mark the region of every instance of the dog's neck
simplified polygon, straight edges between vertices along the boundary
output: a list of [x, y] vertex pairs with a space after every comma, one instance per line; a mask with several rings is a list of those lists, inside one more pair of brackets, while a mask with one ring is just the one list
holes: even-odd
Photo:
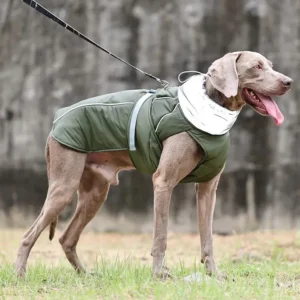
[[213, 86], [209, 78], [210, 77], [207, 77], [205, 85], [207, 95], [215, 102], [221, 106], [224, 107], [229, 110], [233, 111], [237, 111], [241, 109], [244, 105], [245, 103], [241, 95], [241, 91], [239, 90], [238, 94], [234, 97], [227, 98]]
[[[203, 73], [195, 76], [191, 76], [190, 79], [183, 83], [183, 85], [178, 88], [178, 98], [182, 112], [186, 119], [198, 129], [204, 132], [214, 135], [222, 135], [228, 132], [235, 122], [241, 110], [229, 110], [228, 108], [227, 101], [224, 101], [223, 106], [216, 103], [212, 98], [216, 99], [218, 101], [222, 100], [211, 88], [208, 95], [205, 84], [207, 79]], [[232, 108], [233, 104], [229, 107]]]

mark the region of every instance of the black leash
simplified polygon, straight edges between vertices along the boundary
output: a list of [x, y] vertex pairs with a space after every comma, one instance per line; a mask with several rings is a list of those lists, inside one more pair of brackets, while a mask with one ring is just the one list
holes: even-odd
[[64, 27], [66, 29], [83, 39], [88, 42], [105, 52], [115, 58], [129, 66], [147, 76], [157, 81], [165, 88], [169, 86], [169, 83], [166, 81], [154, 76], [154, 75], [145, 72], [129, 63], [102, 47], [98, 44], [65, 22], [59, 18], [57, 17], [48, 10], [33, 0], [21, 0], [39, 12], [53, 21]]

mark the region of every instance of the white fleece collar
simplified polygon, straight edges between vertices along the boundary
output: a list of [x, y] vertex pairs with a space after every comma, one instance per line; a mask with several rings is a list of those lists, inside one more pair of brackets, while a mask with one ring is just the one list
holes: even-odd
[[241, 111], [231, 111], [219, 105], [210, 98], [209, 97], [206, 92], [205, 85], [206, 78], [204, 74], [192, 76], [178, 88], [178, 97], [181, 108], [184, 115], [196, 128], [213, 135], [221, 135], [227, 133], [231, 128], [235, 122], [240, 112]]

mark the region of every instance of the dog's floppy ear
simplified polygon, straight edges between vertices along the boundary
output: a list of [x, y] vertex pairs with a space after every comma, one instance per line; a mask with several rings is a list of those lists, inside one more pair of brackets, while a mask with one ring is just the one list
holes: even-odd
[[237, 95], [238, 89], [238, 81], [239, 81], [236, 67], [236, 63], [242, 52], [233, 52], [225, 55], [219, 59], [213, 62], [209, 68], [207, 74], [210, 78], [211, 82], [214, 87], [228, 98], [232, 97]]

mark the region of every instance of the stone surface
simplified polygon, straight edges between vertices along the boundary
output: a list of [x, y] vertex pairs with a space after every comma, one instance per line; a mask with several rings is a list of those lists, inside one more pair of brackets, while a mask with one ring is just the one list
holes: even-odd
[[[58, 108], [95, 95], [124, 89], [139, 88], [157, 88], [156, 82], [140, 74], [80, 39], [19, 1], [3, 0], [0, 10], [0, 34], [1, 38], [0, 63], [0, 160], [1, 167], [0, 196], [1, 207], [10, 207], [11, 203], [26, 207], [30, 196], [24, 197], [23, 190], [27, 190], [26, 195], [33, 195], [35, 206], [41, 208], [46, 192], [44, 184], [42, 189], [39, 181], [45, 182], [44, 145], [51, 126], [54, 112]], [[212, 61], [229, 51], [249, 49], [260, 52], [272, 60], [277, 70], [285, 73], [297, 83], [300, 77], [299, 58], [300, 2], [296, 0], [255, 1], [251, 0], [233, 1], [229, 0], [223, 1], [188, 0], [184, 1], [114, 0], [107, 1], [41, 0], [40, 3], [88, 36], [117, 55], [148, 72], [177, 84], [177, 74], [184, 70], [193, 69], [205, 72]], [[215, 218], [215, 231], [227, 234], [231, 232], [259, 228], [300, 228], [299, 184], [300, 142], [300, 118], [299, 85], [294, 84], [292, 91], [280, 100], [279, 105], [285, 116], [285, 123], [280, 127], [276, 127], [271, 119], [263, 118], [248, 108], [243, 111], [231, 134], [231, 149], [225, 173], [220, 182]], [[106, 205], [109, 211], [118, 214], [127, 210], [147, 214], [151, 211], [152, 195], [150, 178], [132, 172], [121, 176], [121, 185], [113, 190]], [[177, 187], [171, 211], [175, 224], [196, 228], [195, 204], [192, 185]], [[20, 172], [37, 172], [41, 179], [31, 178], [33, 183], [29, 186], [16, 175]]]

